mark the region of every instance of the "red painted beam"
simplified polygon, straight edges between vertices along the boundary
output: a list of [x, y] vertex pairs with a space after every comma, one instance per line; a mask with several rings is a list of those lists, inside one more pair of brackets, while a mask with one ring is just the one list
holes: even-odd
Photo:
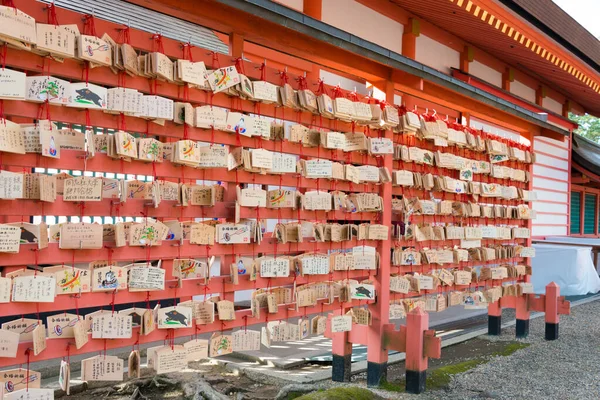
[[[303, 252], [326, 252], [332, 249], [345, 249], [360, 245], [377, 246], [375, 241], [362, 241], [355, 240], [337, 243], [329, 242], [308, 242], [284, 244], [277, 244], [274, 239], [266, 235], [261, 244], [251, 245], [233, 245], [215, 244], [210, 247], [207, 254], [206, 246], [184, 243], [181, 247], [176, 244], [170, 245], [166, 242], [161, 246], [150, 247], [150, 259], [164, 259], [200, 257], [235, 254], [244, 255], [255, 255], [259, 253], [272, 254], [281, 254]], [[106, 249], [89, 249], [66, 251], [58, 248], [58, 243], [50, 243], [47, 248], [36, 251], [37, 245], [21, 245], [19, 253], [13, 254], [6, 253], [2, 255], [2, 266], [47, 264], [54, 265], [64, 263], [71, 266], [73, 254], [75, 252], [77, 262], [88, 262], [108, 259], [108, 253]], [[146, 247], [125, 246], [113, 249], [112, 260], [120, 261], [147, 260]]]

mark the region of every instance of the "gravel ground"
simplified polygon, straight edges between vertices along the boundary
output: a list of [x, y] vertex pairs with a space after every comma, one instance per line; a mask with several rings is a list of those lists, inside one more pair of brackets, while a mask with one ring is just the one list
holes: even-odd
[[[509, 356], [494, 357], [491, 361], [462, 374], [454, 375], [449, 390], [443, 391], [429, 391], [418, 396], [400, 393], [394, 393], [377, 390], [376, 393], [386, 398], [403, 399], [503, 399], [552, 400], [575, 399], [579, 400], [600, 398], [600, 301], [595, 301], [572, 308], [570, 316], [561, 316], [559, 341], [544, 341], [544, 318], [538, 318], [531, 321], [529, 337], [523, 341], [532, 344], [528, 348], [522, 349]], [[515, 333], [513, 328], [504, 329], [502, 336], [488, 340], [513, 341]]]

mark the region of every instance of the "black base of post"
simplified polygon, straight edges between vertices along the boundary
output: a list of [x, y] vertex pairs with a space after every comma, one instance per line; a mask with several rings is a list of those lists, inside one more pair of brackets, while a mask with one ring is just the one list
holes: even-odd
[[557, 340], [559, 336], [559, 324], [557, 323], [546, 323], [545, 326], [545, 339], [548, 340]]
[[382, 383], [387, 380], [387, 363], [380, 363], [368, 362], [367, 369], [367, 387], [380, 387]]
[[412, 371], [406, 370], [406, 392], [415, 394], [419, 394], [424, 392], [426, 387], [426, 371]]
[[528, 336], [529, 332], [529, 327], [530, 323], [529, 319], [525, 320], [521, 320], [517, 319], [516, 322], [516, 338], [525, 338]]
[[490, 335], [497, 336], [501, 334], [501, 316], [498, 316], [488, 315], [488, 335]]
[[338, 382], [350, 382], [351, 372], [351, 354], [343, 355], [337, 355], [333, 354], [332, 363], [332, 380]]

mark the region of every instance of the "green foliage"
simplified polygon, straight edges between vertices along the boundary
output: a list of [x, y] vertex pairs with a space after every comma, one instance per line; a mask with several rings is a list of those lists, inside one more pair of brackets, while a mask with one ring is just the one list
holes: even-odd
[[569, 113], [569, 118], [580, 125], [574, 132], [596, 143], [600, 143], [600, 118], [598, 118], [588, 114], [580, 115], [576, 115], [572, 113]]

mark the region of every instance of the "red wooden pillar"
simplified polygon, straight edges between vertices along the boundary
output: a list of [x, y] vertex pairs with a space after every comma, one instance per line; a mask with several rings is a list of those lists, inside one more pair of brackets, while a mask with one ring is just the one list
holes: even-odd
[[[389, 321], [390, 283], [391, 245], [391, 240], [383, 240], [378, 246], [378, 251], [380, 258], [380, 266], [374, 281], [377, 297], [376, 302], [368, 306], [372, 316], [372, 323], [369, 327], [367, 334], [367, 385], [371, 387], [377, 387], [386, 380], [387, 372], [388, 350], [384, 348], [383, 340], [384, 334], [384, 327]], [[387, 226], [391, 226], [392, 187], [390, 182], [381, 185], [380, 194], [385, 205], [381, 217], [381, 223]], [[386, 100], [389, 104], [393, 104], [394, 96], [394, 83], [388, 80], [385, 84]], [[391, 172], [393, 168], [392, 154], [383, 156], [383, 165]], [[384, 134], [386, 138], [393, 139], [393, 134], [392, 130], [386, 130]]]
[[572, 107], [572, 105], [571, 100], [569, 100], [567, 99], [563, 105], [562, 112], [562, 116], [566, 118], [570, 117], [569, 116], [570, 111]]
[[[349, 341], [348, 332], [337, 332], [332, 334], [332, 380], [338, 382], [350, 382], [351, 372], [352, 343]], [[343, 315], [345, 309], [342, 309], [334, 311], [333, 315]]]
[[556, 283], [552, 282], [546, 286], [545, 303], [545, 340], [554, 340], [558, 339], [559, 331], [559, 306], [560, 288]]
[[242, 57], [243, 53], [244, 43], [244, 37], [236, 32], [232, 32], [229, 36], [229, 49], [231, 57], [237, 58]]
[[426, 373], [428, 365], [428, 357], [431, 356], [439, 358], [439, 353], [441, 349], [441, 341], [438, 337], [435, 346], [429, 343], [435, 334], [435, 331], [428, 331], [428, 314], [419, 307], [407, 314], [406, 329], [406, 392], [418, 394], [425, 391], [426, 377]]
[[322, 19], [322, 0], [303, 0], [303, 13], [315, 19], [320, 20]]
[[529, 333], [530, 313], [528, 309], [528, 295], [521, 296], [516, 296], [516, 338], [523, 338], [527, 337]]
[[570, 314], [570, 302], [565, 300], [565, 298], [560, 296], [560, 291], [559, 287], [556, 283], [552, 282], [546, 286], [546, 291], [545, 295], [537, 296], [531, 294], [528, 298], [528, 311], [534, 311], [545, 312], [545, 340], [554, 340], [558, 339], [559, 314]]
[[488, 307], [488, 335], [492, 335], [496, 336], [501, 334], [501, 326], [502, 308], [499, 300], [489, 304]]
[[[322, 0], [303, 0], [303, 13], [317, 20], [322, 20]], [[320, 80], [320, 69], [318, 65], [313, 63], [311, 71], [306, 71], [308, 78], [312, 80]]]
[[[222, 255], [220, 258], [220, 276], [229, 276], [230, 272], [231, 264], [235, 263], [236, 245], [232, 244], [231, 247], [231, 254]], [[224, 197], [224, 202], [229, 203], [235, 202], [237, 198], [236, 189], [236, 184], [232, 182], [228, 182], [225, 190]], [[223, 291], [221, 294], [221, 299], [224, 300], [234, 301], [235, 295], [235, 291], [227, 292]]]
[[[522, 296], [517, 296], [516, 301], [515, 310], [516, 308], [516, 338], [523, 338], [527, 337], [529, 333], [530, 317], [529, 305], [528, 302], [529, 296], [530, 295], [526, 294]], [[530, 281], [530, 276], [526, 275], [524, 279], [526, 283]]]
[[409, 18], [408, 23], [404, 27], [404, 32], [402, 38], [402, 55], [412, 59], [416, 59], [416, 39], [420, 34], [420, 24], [418, 19], [414, 18]]
[[469, 73], [469, 66], [472, 61], [474, 61], [474, 48], [470, 46], [464, 46], [463, 50], [460, 54], [460, 68], [462, 72]]
[[502, 75], [502, 89], [508, 92], [510, 92], [510, 85], [514, 80], [514, 71], [511, 67], [506, 67], [506, 68]]
[[436, 332], [432, 329], [428, 329], [428, 314], [418, 307], [407, 314], [406, 325], [401, 325], [399, 330], [394, 330], [394, 324], [389, 324], [384, 327], [384, 340], [386, 349], [393, 350], [406, 353], [406, 391], [410, 393], [421, 393], [425, 390], [426, 378], [426, 372], [428, 365], [428, 358], [441, 358], [441, 338], [436, 336]]
[[536, 90], [536, 104], [540, 106], [543, 106], [543, 100], [546, 96], [546, 89], [544, 86], [540, 85]]

